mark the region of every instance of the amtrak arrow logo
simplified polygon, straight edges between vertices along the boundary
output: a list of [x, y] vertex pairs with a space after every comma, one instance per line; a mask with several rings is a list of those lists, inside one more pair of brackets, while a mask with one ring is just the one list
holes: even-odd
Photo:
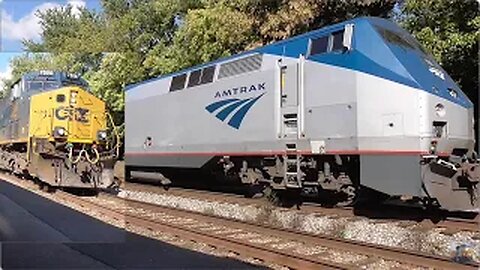
[[226, 119], [232, 114], [227, 123], [230, 126], [236, 129], [239, 129], [242, 122], [247, 113], [251, 108], [265, 93], [263, 93], [257, 97], [253, 97], [245, 99], [239, 99], [237, 98], [218, 101], [210, 104], [205, 108], [209, 113], [214, 114], [216, 111], [216, 117], [223, 122], [226, 122]]

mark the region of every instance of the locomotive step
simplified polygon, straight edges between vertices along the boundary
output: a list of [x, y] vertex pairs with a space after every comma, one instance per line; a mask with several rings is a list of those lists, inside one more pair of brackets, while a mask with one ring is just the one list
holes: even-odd
[[296, 188], [294, 189], [298, 188], [302, 188], [300, 187], [302, 186], [295, 183], [287, 183], [286, 186], [288, 188]]
[[310, 181], [306, 182], [302, 182], [302, 185], [305, 186], [319, 186], [320, 184], [319, 182], [313, 181]]

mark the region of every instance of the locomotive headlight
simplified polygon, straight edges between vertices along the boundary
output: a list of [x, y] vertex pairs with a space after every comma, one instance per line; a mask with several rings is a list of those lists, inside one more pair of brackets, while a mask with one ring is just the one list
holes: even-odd
[[446, 111], [444, 105], [440, 103], [438, 103], [435, 107], [435, 112], [438, 117], [444, 117], [446, 115]]
[[100, 141], [105, 141], [107, 139], [107, 135], [108, 135], [106, 131], [98, 131], [97, 135], [97, 139]]
[[66, 132], [65, 128], [61, 127], [55, 127], [54, 130], [53, 135], [54, 133], [54, 137], [65, 137], [67, 132]]

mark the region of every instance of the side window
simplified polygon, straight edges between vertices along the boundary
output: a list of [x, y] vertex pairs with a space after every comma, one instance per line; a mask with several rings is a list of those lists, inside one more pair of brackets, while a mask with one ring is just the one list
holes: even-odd
[[344, 30], [334, 32], [327, 36], [325, 36], [314, 39], [311, 40], [310, 55], [314, 55], [331, 52], [339, 51], [343, 51], [344, 49], [343, 40], [344, 34]]
[[185, 87], [186, 75], [187, 74], [184, 74], [180, 75], [173, 77], [170, 88], [170, 92], [180, 90], [184, 88]]
[[326, 37], [322, 37], [315, 39], [314, 38], [311, 42], [311, 46], [310, 55], [314, 55], [323, 53], [327, 52], [328, 48], [328, 36], [324, 36]]
[[208, 83], [213, 82], [214, 75], [215, 71], [215, 66], [211, 66], [203, 69], [192, 71], [189, 78], [188, 87], [192, 87]]
[[214, 74], [215, 70], [215, 66], [210, 66], [212, 67], [207, 67], [203, 69], [202, 73], [201, 84], [205, 84], [208, 83], [213, 82]]
[[192, 87], [200, 84], [201, 72], [203, 70], [197, 70], [192, 72], [191, 71], [188, 83], [188, 87]]
[[331, 51], [341, 51], [344, 49], [343, 42], [344, 30], [340, 31], [332, 33], [332, 37], [333, 41], [332, 43], [332, 47]]

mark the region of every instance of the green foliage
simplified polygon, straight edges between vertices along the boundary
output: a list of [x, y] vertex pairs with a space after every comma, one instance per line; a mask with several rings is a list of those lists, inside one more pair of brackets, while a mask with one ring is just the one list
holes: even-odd
[[402, 16], [400, 19], [403, 26], [408, 30], [432, 53], [435, 58], [441, 65], [459, 84], [471, 99], [475, 101], [478, 94], [478, 41], [480, 37], [480, 27], [479, 4], [477, 0], [406, 0], [402, 6]]
[[317, 29], [323, 26], [339, 22], [356, 17], [363, 16], [367, 16], [388, 17], [396, 2], [395, 0], [365, 0], [349, 1], [327, 0], [317, 1], [319, 0], [291, 0], [289, 1], [282, 1], [282, 4], [274, 11], [266, 15], [266, 20], [260, 27], [260, 31], [262, 38], [266, 41], [282, 39], [295, 35]]
[[48, 70], [56, 68], [49, 54], [38, 53], [40, 54], [27, 54], [17, 57], [13, 58], [11, 61], [10, 66], [13, 67], [11, 79], [3, 79], [3, 83], [2, 96], [9, 96], [11, 87], [15, 82], [19, 80], [22, 75], [27, 72], [34, 70]]
[[362, 15], [387, 16], [395, 4], [395, 0], [342, 1], [324, 0], [296, 0], [284, 1], [262, 0], [204, 0], [194, 9], [190, 9], [182, 19], [182, 24], [175, 33], [172, 43], [159, 43], [148, 53], [144, 63], [151, 76], [173, 72], [183, 68], [202, 63], [250, 49], [281, 39], [315, 29], [325, 25]]
[[164, 43], [159, 44], [152, 49], [147, 55], [145, 66], [150, 69], [150, 74], [153, 75], [172, 72], [186, 67], [210, 61], [217, 58], [227, 56], [241, 51], [254, 40], [252, 33], [253, 24], [248, 16], [244, 13], [231, 8], [218, 5], [189, 11], [184, 19], [183, 24], [176, 32], [171, 45]]
[[28, 51], [35, 52], [42, 52], [46, 51], [51, 52], [82, 52], [86, 51], [90, 52], [94, 51], [97, 52], [102, 51], [104, 46], [103, 41], [106, 37], [103, 34], [101, 17], [93, 12], [83, 8], [78, 16], [72, 14], [72, 7], [68, 4], [66, 7], [49, 9], [45, 11], [35, 14], [39, 17], [42, 30], [42, 42], [38, 43], [28, 40], [24, 41], [24, 45]]
[[[59, 70], [65, 70], [82, 74], [89, 82], [94, 93], [105, 100], [113, 112], [119, 115], [124, 111], [124, 105], [123, 92], [125, 85], [146, 79], [150, 73], [145, 67], [143, 63], [150, 51], [162, 44], [172, 45], [174, 33], [178, 27], [176, 23], [177, 18], [186, 12], [196, 1], [160, 0], [155, 1], [141, 0], [104, 0], [103, 5], [103, 13], [97, 13], [84, 9], [77, 15], [72, 14], [71, 6], [51, 9], [38, 13], [43, 31], [41, 43], [27, 40], [23, 42], [27, 51], [36, 52], [48, 52], [53, 53], [44, 59], [45, 64], [52, 68]], [[37, 56], [26, 56], [13, 61], [12, 65], [19, 73], [39, 68]]]
[[144, 79], [144, 70], [137, 67], [141, 66], [140, 55], [131, 51], [130, 53], [113, 53], [105, 54], [100, 64], [98, 71], [87, 72], [84, 77], [89, 83], [94, 94], [95, 94], [102, 99], [108, 101], [107, 103], [110, 109], [114, 111], [123, 111], [124, 107], [124, 98], [123, 91], [118, 91], [118, 89], [123, 90], [127, 83], [135, 82]]

